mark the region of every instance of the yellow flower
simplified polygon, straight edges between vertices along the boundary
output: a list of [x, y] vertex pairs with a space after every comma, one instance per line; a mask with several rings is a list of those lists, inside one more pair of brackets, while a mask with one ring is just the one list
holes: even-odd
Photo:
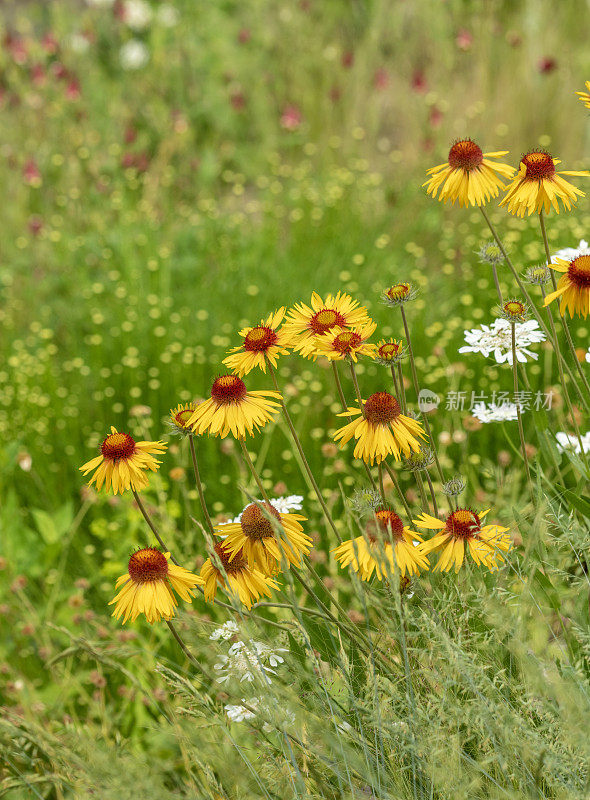
[[224, 438], [230, 433], [237, 439], [243, 438], [247, 433], [252, 434], [272, 420], [280, 406], [273, 398], [281, 399], [281, 395], [273, 391], [248, 391], [243, 381], [235, 375], [228, 374], [218, 377], [212, 385], [211, 398], [199, 404], [186, 424], [198, 435], [206, 433]]
[[498, 196], [499, 189], [506, 188], [499, 177], [510, 179], [515, 171], [512, 166], [494, 161], [490, 159], [506, 155], [508, 151], [502, 151], [483, 153], [480, 147], [469, 138], [455, 142], [448, 153], [448, 161], [426, 171], [430, 178], [422, 185], [427, 187], [427, 193], [435, 198], [440, 187], [439, 200], [445, 203], [449, 200], [454, 204], [457, 199], [460, 206], [483, 206], [490, 198]]
[[168, 424], [173, 433], [186, 435], [191, 433], [191, 430], [188, 424], [189, 419], [193, 414], [196, 408], [196, 402], [189, 402], [191, 403], [180, 404], [175, 408], [170, 410], [170, 416], [168, 422]]
[[85, 476], [94, 469], [95, 471], [87, 485], [96, 482], [96, 491], [100, 491], [104, 483], [106, 491], [112, 490], [113, 494], [122, 493], [130, 488], [135, 491], [140, 491], [148, 486], [148, 481], [144, 473], [147, 469], [156, 472], [161, 461], [156, 460], [152, 454], [160, 454], [165, 452], [167, 445], [163, 442], [142, 441], [136, 442], [128, 433], [118, 432], [115, 427], [111, 427], [111, 432], [103, 441], [100, 448], [101, 454], [79, 468]]
[[499, 206], [507, 206], [507, 210], [512, 214], [523, 217], [527, 214], [538, 213], [543, 209], [547, 214], [552, 206], [558, 214], [560, 210], [558, 200], [561, 200], [565, 208], [569, 211], [572, 205], [576, 203], [578, 196], [586, 196], [572, 184], [560, 176], [562, 175], [580, 176], [585, 177], [590, 176], [590, 171], [556, 171], [556, 165], [562, 163], [543, 150], [537, 150], [529, 152], [521, 158], [519, 170]]
[[[215, 529], [217, 533], [226, 535], [224, 542], [225, 549], [230, 555], [230, 561], [239, 553], [243, 553], [250, 565], [259, 569], [265, 574], [274, 576], [280, 569], [283, 556], [289, 564], [301, 565], [301, 555], [309, 553], [313, 543], [311, 537], [304, 533], [299, 521], [307, 519], [299, 514], [279, 513], [271, 504], [263, 503], [259, 505], [252, 502], [242, 513], [240, 522], [226, 524]], [[278, 531], [265, 513], [275, 520]]]
[[369, 321], [365, 325], [349, 329], [334, 328], [323, 336], [316, 337], [314, 341], [315, 355], [323, 355], [331, 361], [344, 359], [348, 357], [356, 362], [359, 355], [374, 356], [376, 349], [375, 344], [368, 344], [367, 340], [372, 336], [377, 326], [375, 322]]
[[557, 290], [547, 295], [544, 302], [545, 307], [560, 296], [560, 311], [563, 316], [566, 307], [570, 316], [580, 315], [585, 319], [590, 311], [590, 251], [586, 254], [580, 254], [570, 262], [559, 257], [555, 257], [555, 263], [548, 265], [557, 272], [563, 273], [557, 284]]
[[213, 562], [210, 557], [203, 565], [200, 574], [204, 581], [204, 596], [207, 602], [212, 602], [215, 596], [218, 584], [222, 586], [231, 594], [235, 595], [248, 609], [262, 596], [271, 597], [271, 589], [279, 589], [278, 584], [271, 578], [262, 574], [258, 569], [249, 566], [246, 557], [240, 552], [235, 553], [231, 560], [224, 541], [214, 545], [215, 552], [222, 565], [227, 577], [227, 583], [224, 574]]
[[314, 360], [318, 357], [315, 348], [315, 337], [324, 335], [335, 328], [345, 329], [365, 324], [370, 321], [366, 309], [348, 294], [339, 292], [335, 295], [329, 294], [323, 299], [315, 291], [311, 298], [310, 306], [299, 302], [288, 312], [283, 328], [293, 340], [293, 348], [303, 356]]
[[149, 623], [173, 618], [177, 602], [172, 589], [185, 601], [189, 603], [194, 595], [193, 588], [203, 584], [204, 580], [186, 569], [170, 562], [170, 553], [163, 553], [156, 548], [147, 547], [136, 551], [129, 560], [128, 571], [117, 579], [116, 588], [121, 590], [108, 605], [116, 604], [113, 616], [118, 619], [123, 615], [123, 625], [130, 619], [133, 623], [142, 612]]
[[394, 563], [399, 568], [401, 575], [418, 575], [422, 569], [429, 570], [428, 558], [422, 553], [422, 545], [414, 546], [414, 540], [423, 541], [421, 536], [403, 525], [403, 521], [392, 509], [380, 508], [375, 511], [376, 525], [372, 520], [367, 527], [366, 534], [344, 542], [332, 550], [341, 566], [345, 567], [350, 564], [363, 581], [369, 581], [374, 571], [379, 581], [388, 571], [394, 572]]
[[577, 91], [576, 93], [587, 108], [590, 108], [590, 95], [588, 92], [590, 92], [590, 81], [586, 81], [585, 83], [586, 89], [589, 91], [587, 92]]
[[376, 347], [377, 349], [374, 355], [375, 360], [384, 365], [390, 365], [399, 363], [404, 358], [405, 354], [402, 341], [393, 339], [385, 340], [383, 339], [377, 343]]
[[398, 401], [394, 396], [386, 392], [379, 392], [370, 396], [363, 404], [364, 414], [358, 406], [349, 408], [338, 416], [359, 416], [337, 431], [334, 436], [335, 441], [341, 440], [341, 447], [354, 437], [357, 441], [354, 451], [354, 456], [372, 464], [375, 460], [379, 463], [392, 453], [396, 461], [401, 459], [401, 453], [407, 456], [413, 451], [420, 451], [420, 444], [416, 437], [426, 438], [423, 428], [419, 422], [401, 413]]
[[457, 573], [464, 562], [466, 547], [476, 564], [484, 564], [491, 572], [498, 568], [496, 561], [503, 561], [502, 552], [507, 552], [511, 547], [510, 535], [504, 535], [508, 528], [493, 524], [482, 526], [482, 520], [489, 513], [489, 509], [477, 514], [471, 509], [461, 508], [452, 512], [444, 522], [425, 513], [421, 514], [414, 524], [421, 528], [440, 531], [422, 545], [423, 553], [440, 552], [435, 571], [448, 571], [454, 566]]
[[291, 346], [291, 338], [284, 328], [277, 330], [285, 315], [285, 308], [281, 307], [258, 325], [242, 329], [239, 334], [244, 340], [241, 345], [230, 350], [230, 354], [222, 362], [241, 377], [247, 374], [256, 367], [266, 373], [267, 359], [276, 368], [279, 354], [288, 354], [286, 347]]

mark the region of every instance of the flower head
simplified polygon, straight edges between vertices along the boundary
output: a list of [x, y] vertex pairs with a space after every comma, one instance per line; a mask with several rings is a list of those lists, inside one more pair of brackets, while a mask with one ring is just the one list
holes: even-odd
[[413, 451], [420, 451], [420, 445], [418, 438], [426, 438], [423, 428], [419, 422], [401, 413], [399, 403], [394, 396], [386, 392], [379, 392], [370, 396], [363, 404], [363, 408], [351, 407], [338, 416], [358, 417], [335, 432], [334, 437], [342, 446], [354, 437], [357, 441], [354, 451], [354, 456], [372, 464], [376, 460], [378, 464], [391, 453], [397, 461], [401, 459], [401, 453], [407, 456]]
[[512, 403], [500, 403], [502, 404], [491, 403], [487, 405], [483, 401], [475, 404], [472, 411], [473, 416], [483, 423], [512, 421], [517, 419], [517, 406]]
[[256, 367], [266, 372], [267, 360], [276, 368], [278, 356], [288, 354], [287, 347], [291, 345], [291, 337], [285, 329], [279, 327], [285, 315], [285, 308], [283, 306], [256, 326], [244, 328], [238, 332], [243, 339], [242, 344], [232, 349], [227, 357], [223, 360], [223, 364], [241, 377], [247, 374]]
[[418, 294], [418, 291], [414, 285], [408, 282], [401, 282], [392, 285], [388, 289], [384, 290], [382, 298], [384, 303], [391, 307], [396, 307], [406, 303], [416, 298]]
[[339, 292], [335, 295], [329, 294], [324, 299], [314, 291], [311, 298], [310, 306], [302, 303], [296, 304], [288, 313], [283, 329], [291, 338], [293, 348], [304, 357], [315, 359], [318, 355], [315, 346], [315, 340], [317, 336], [322, 336], [337, 328], [341, 330], [362, 326], [370, 321], [366, 308], [362, 307], [348, 294]]
[[206, 433], [224, 438], [231, 432], [235, 439], [243, 438], [247, 433], [251, 435], [272, 420], [280, 407], [276, 400], [281, 399], [281, 395], [273, 391], [248, 391], [243, 381], [236, 375], [227, 374], [217, 377], [211, 388], [211, 397], [198, 405], [189, 419], [187, 424], [196, 435]]
[[224, 587], [228, 593], [235, 596], [249, 609], [262, 595], [271, 597], [271, 589], [278, 589], [278, 584], [271, 578], [266, 576], [254, 567], [250, 567], [244, 554], [240, 552], [234, 553], [232, 557], [226, 548], [226, 541], [214, 544], [215, 558], [208, 558], [201, 569], [200, 576], [204, 581], [204, 597], [207, 602], [212, 602], [215, 596], [218, 584]]
[[149, 623], [173, 618], [177, 604], [173, 589], [185, 602], [190, 602], [195, 593], [191, 590], [205, 582], [201, 578], [182, 567], [170, 562], [170, 553], [163, 553], [156, 548], [149, 547], [135, 551], [130, 558], [127, 572], [117, 579], [116, 588], [121, 590], [109, 604], [116, 604], [113, 616], [118, 619], [123, 615], [123, 625], [129, 619], [133, 622], [142, 612]]
[[[492, 353], [497, 362], [512, 364], [512, 338], [511, 323], [505, 319], [497, 318], [490, 326], [482, 325], [478, 328], [463, 331], [467, 344], [459, 349], [460, 353], [470, 352], [479, 353], [488, 358]], [[525, 363], [529, 357], [536, 360], [539, 355], [528, 349], [529, 345], [544, 341], [546, 337], [536, 320], [530, 320], [523, 323], [516, 322], [515, 327], [516, 351], [517, 361]]]
[[217, 533], [223, 533], [226, 537], [224, 541], [224, 551], [230, 555], [230, 561], [239, 554], [244, 554], [249, 565], [257, 568], [266, 575], [273, 575], [279, 572], [283, 557], [289, 563], [300, 567], [302, 554], [308, 554], [313, 544], [311, 537], [304, 533], [300, 521], [307, 519], [299, 514], [280, 513], [271, 503], [251, 503], [244, 509], [239, 522], [226, 524], [217, 529]]
[[525, 270], [524, 275], [525, 280], [530, 284], [542, 286], [549, 282], [550, 278], [550, 272], [548, 268], [545, 264], [539, 264], [541, 265], [531, 266]]
[[480, 262], [493, 266], [498, 266], [504, 262], [504, 256], [499, 246], [494, 242], [488, 242], [483, 244], [477, 252]]
[[443, 485], [443, 493], [448, 496], [455, 497], [459, 496], [464, 490], [466, 486], [466, 482], [461, 475], [456, 475], [447, 481]]
[[415, 532], [404, 526], [403, 522], [393, 509], [381, 507], [374, 511], [373, 517], [366, 526], [365, 534], [342, 543], [332, 550], [337, 560], [343, 568], [349, 565], [359, 574], [361, 580], [369, 581], [374, 571], [379, 581], [397, 566], [403, 576], [417, 574], [423, 569], [429, 570], [428, 558], [422, 553], [421, 546], [414, 546], [414, 539], [421, 543], [423, 538]]
[[526, 303], [516, 299], [509, 299], [497, 308], [497, 312], [500, 317], [512, 324], [525, 322], [528, 317], [528, 307]]
[[421, 514], [413, 523], [420, 528], [439, 531], [422, 545], [423, 553], [438, 552], [440, 556], [434, 571], [448, 571], [454, 566], [457, 573], [464, 562], [466, 548], [477, 565], [484, 564], [491, 572], [497, 569], [497, 560], [504, 561], [502, 554], [511, 548], [511, 540], [509, 535], [504, 535], [508, 528], [497, 525], [482, 525], [482, 521], [489, 511], [489, 509], [478, 514], [469, 508], [459, 508], [449, 514], [444, 522], [426, 513]]
[[331, 361], [347, 358], [357, 361], [359, 355], [374, 356], [376, 348], [374, 344], [369, 344], [368, 341], [376, 329], [376, 323], [370, 321], [363, 326], [349, 329], [334, 328], [329, 332], [314, 339], [315, 355], [323, 355]]
[[418, 451], [410, 453], [404, 460], [404, 464], [407, 469], [411, 471], [416, 472], [427, 469], [434, 463], [435, 459], [434, 451], [428, 447], [421, 447]]
[[571, 318], [577, 315], [586, 318], [590, 310], [590, 249], [569, 261], [557, 257], [549, 266], [555, 271], [561, 273], [556, 290], [545, 297], [544, 305], [546, 306], [554, 300], [560, 297], [560, 312], [563, 316], [566, 308]]
[[148, 470], [155, 472], [161, 462], [155, 459], [153, 454], [160, 454], [166, 451], [166, 443], [159, 441], [135, 441], [131, 435], [111, 427], [111, 433], [106, 436], [100, 447], [100, 455], [85, 464], [79, 468], [85, 476], [90, 472], [95, 470], [88, 484], [96, 483], [96, 490], [100, 491], [104, 483], [105, 491], [111, 490], [115, 495], [131, 488], [134, 491], [140, 491], [148, 486], [148, 482], [144, 473]]
[[522, 217], [526, 214], [539, 213], [543, 210], [548, 214], [552, 206], [558, 214], [560, 210], [558, 199], [562, 202], [564, 207], [569, 211], [579, 196], [585, 195], [561, 175], [589, 177], [590, 171], [557, 171], [556, 166], [561, 162], [543, 150], [533, 150], [525, 154], [521, 159], [519, 171], [510, 185], [499, 206], [506, 206], [509, 213]]
[[590, 108], [590, 81], [586, 81], [585, 84], [587, 91], [588, 92], [580, 91], [575, 92], [579, 97], [580, 101], [588, 108]]
[[380, 364], [386, 366], [399, 363], [406, 357], [407, 351], [401, 340], [389, 339], [389, 340], [380, 340], [376, 346], [377, 350], [373, 358]]
[[439, 200], [445, 203], [449, 200], [454, 204], [458, 200], [460, 206], [483, 206], [490, 198], [498, 196], [499, 189], [506, 188], [500, 179], [510, 179], [516, 170], [509, 165], [491, 160], [506, 155], [507, 151], [484, 153], [478, 145], [470, 139], [455, 141], [449, 152], [447, 162], [427, 170], [429, 177], [424, 184], [429, 195], [435, 198], [440, 188]]
[[198, 405], [194, 402], [180, 404], [175, 408], [170, 410], [170, 415], [167, 421], [172, 434], [183, 435], [183, 436], [190, 435], [192, 431], [188, 423]]

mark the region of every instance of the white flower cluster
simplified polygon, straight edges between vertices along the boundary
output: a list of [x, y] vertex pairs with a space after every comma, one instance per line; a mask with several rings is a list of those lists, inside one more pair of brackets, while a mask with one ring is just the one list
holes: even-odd
[[[482, 325], [478, 328], [463, 331], [467, 344], [459, 349], [460, 353], [471, 352], [480, 353], [486, 357], [493, 355], [497, 363], [507, 363], [512, 365], [512, 342], [511, 323], [504, 319], [498, 318], [490, 325]], [[530, 320], [523, 323], [515, 323], [515, 345], [517, 361], [523, 363], [527, 362], [529, 356], [536, 361], [539, 355], [528, 349], [529, 345], [544, 341], [546, 337], [536, 320]]]
[[585, 356], [585, 358], [586, 362], [590, 363], [590, 348], [589, 348]]
[[559, 452], [563, 452], [566, 450], [570, 450], [577, 454], [581, 454], [582, 448], [585, 453], [590, 451], [590, 431], [580, 437], [582, 446], [581, 446], [577, 436], [563, 432], [556, 432], [557, 446]]
[[483, 402], [475, 404], [472, 410], [472, 415], [483, 423], [511, 421], [517, 419], [517, 406], [512, 403], [505, 403], [501, 404], [491, 403], [487, 405]]
[[577, 248], [564, 248], [556, 252], [552, 257], [551, 261], [555, 264], [555, 259], [558, 257], [565, 260], [570, 261], [576, 258], [580, 255], [587, 252], [589, 247], [588, 242], [581, 239]]
[[[266, 700], [259, 697], [254, 697], [250, 699], [242, 698], [242, 703], [246, 703], [248, 707], [240, 705], [233, 705], [229, 704], [224, 707], [230, 721], [235, 722], [241, 722], [254, 719], [256, 715], [254, 712], [262, 713], [267, 717], [276, 717], [276, 706], [273, 710]], [[282, 726], [286, 724], [292, 725], [295, 721], [295, 716], [290, 710], [282, 708], [280, 712], [281, 719], [276, 721]], [[267, 722], [263, 723], [263, 731], [270, 733], [276, 728]]]
[[227, 640], [231, 639], [234, 635], [238, 635], [240, 631], [239, 627], [235, 621], [230, 620], [224, 623], [211, 634], [209, 638], [212, 641], [217, 641], [220, 639]]
[[[291, 495], [286, 497], [282, 496], [277, 498], [269, 498], [271, 505], [280, 513], [288, 513], [292, 510], [300, 510], [302, 506], [303, 497], [298, 495]], [[220, 525], [240, 522], [243, 510], [238, 516], [224, 523], [219, 523]]]
[[230, 646], [227, 655], [221, 655], [213, 668], [219, 673], [218, 680], [220, 684], [234, 678], [241, 682], [253, 682], [256, 678], [266, 683], [270, 683], [269, 674], [277, 674], [274, 668], [284, 661], [280, 653], [287, 652], [286, 648], [273, 648], [260, 641], [251, 641], [247, 644], [242, 641], [237, 641]]
[[140, 69], [146, 65], [150, 58], [150, 54], [146, 45], [141, 41], [137, 39], [131, 39], [122, 46], [119, 52], [119, 57], [121, 65], [125, 70], [135, 70]]

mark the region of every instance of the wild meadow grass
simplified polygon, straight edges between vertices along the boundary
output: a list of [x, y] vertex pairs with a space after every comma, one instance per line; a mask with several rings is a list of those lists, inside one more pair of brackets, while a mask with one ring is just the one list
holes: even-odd
[[[588, 464], [576, 438], [576, 425], [589, 451], [587, 397], [553, 303], [558, 350], [547, 337], [516, 374], [522, 388], [553, 397], [550, 409], [524, 411], [522, 442], [516, 418], [483, 424], [472, 412], [471, 394], [513, 393], [513, 369], [492, 356], [460, 352], [467, 330], [492, 323], [499, 303], [492, 270], [477, 254], [493, 237], [478, 207], [442, 206], [421, 189], [427, 169], [444, 161], [454, 140], [470, 137], [514, 167], [529, 149], [545, 148], [573, 171], [588, 166], [588, 113], [574, 95], [589, 77], [586, 3], [365, 3], [138, 3], [125, 15], [125, 3], [4, 4], [0, 61], [0, 174], [4, 188], [0, 318], [0, 796], [15, 798], [258, 798], [541, 798], [571, 800], [589, 795]], [[78, 468], [97, 454], [112, 425], [138, 440], [166, 440], [168, 449], [140, 496], [147, 514], [175, 559], [198, 576], [215, 542], [201, 509], [188, 438], [168, 436], [170, 408], [206, 398], [242, 328], [256, 325], [276, 309], [340, 291], [355, 297], [378, 326], [372, 341], [407, 338], [399, 309], [383, 303], [383, 291], [402, 280], [412, 283], [418, 296], [405, 305], [419, 385], [441, 398], [438, 408], [420, 415], [408, 357], [401, 362], [408, 407], [429, 424], [444, 479], [461, 476], [461, 494], [446, 495], [435, 464], [417, 473], [389, 459], [404, 500], [385, 470], [382, 491], [408, 527], [423, 511], [445, 518], [458, 503], [509, 529], [511, 548], [493, 573], [467, 560], [458, 573], [428, 570], [406, 582], [395, 559], [383, 566], [383, 580], [363, 581], [353, 568], [340, 569], [332, 551], [342, 540], [372, 535], [376, 507], [363, 463], [332, 437], [347, 421], [328, 360], [281, 355], [275, 376], [335, 529], [327, 522], [284, 418], [278, 415], [246, 443], [265, 495], [290, 499], [313, 543], [308, 562], [275, 576], [281, 587], [248, 609], [219, 585], [213, 604], [199, 594], [170, 621], [184, 649], [164, 622], [115, 622], [108, 604], [134, 550], [157, 544], [130, 491], [114, 496], [88, 487]], [[236, 518], [247, 504], [265, 499], [234, 437], [194, 436], [207, 508], [215, 525]], [[492, 199], [485, 208], [519, 275], [547, 261], [538, 216], [512, 217]], [[590, 229], [587, 197], [571, 211], [546, 216], [549, 249], [577, 248]], [[356, 368], [362, 396], [394, 391], [390, 369], [362, 356]], [[587, 319], [578, 315], [567, 322], [582, 370], [589, 381]], [[504, 300], [523, 298], [504, 262], [497, 269]], [[354, 407], [356, 391], [345, 360], [337, 363], [346, 403]], [[273, 390], [271, 378], [255, 369], [243, 378], [249, 390]], [[537, 310], [549, 327], [539, 286], [526, 283]], [[465, 408], [447, 407], [458, 392], [465, 392]], [[561, 380], [557, 351], [573, 375]], [[587, 178], [570, 178], [587, 193]]]

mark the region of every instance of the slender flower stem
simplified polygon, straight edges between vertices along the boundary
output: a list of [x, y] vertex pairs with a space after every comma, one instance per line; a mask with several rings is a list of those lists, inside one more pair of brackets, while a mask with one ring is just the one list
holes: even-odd
[[397, 367], [399, 387], [400, 387], [400, 396], [402, 409], [402, 413], [407, 414], [407, 403], [406, 399], [405, 388], [403, 379], [401, 363], [398, 363]]
[[[556, 358], [559, 371], [560, 379], [570, 418], [574, 427], [581, 451], [581, 455], [588, 469], [588, 462], [579, 427], [574, 414], [573, 408], [565, 380], [565, 378], [560, 360]], [[553, 337], [554, 343], [554, 348], [558, 348], [557, 341], [557, 335], [554, 322], [553, 315], [550, 305], [546, 307]], [[545, 295], [544, 287], [540, 286], [544, 301]]]
[[434, 489], [430, 475], [426, 469], [425, 472], [431, 495], [434, 512], [434, 516], [438, 517], [438, 509]]
[[516, 344], [515, 323], [511, 321], [512, 360], [512, 365], [514, 382], [513, 382], [520, 440], [523, 458], [525, 465], [527, 479], [532, 498], [534, 503], [533, 486], [530, 471], [524, 435], [520, 405], [518, 401], [518, 370], [516, 354]]
[[193, 466], [202, 512], [207, 524], [208, 529], [212, 536], [214, 535], [214, 529], [207, 507], [202, 484], [197, 460], [193, 434], [188, 435]]
[[396, 398], [400, 397], [400, 391], [396, 375], [395, 369], [395, 365], [392, 363], [390, 367], [392, 378], [394, 389], [394, 391]]
[[[480, 210], [516, 281], [522, 294], [526, 299], [536, 319], [546, 336], [549, 337], [549, 331], [535, 305], [532, 298], [523, 283], [499, 236], [484, 207], [481, 205]], [[579, 395], [587, 411], [590, 411], [590, 407], [575, 379], [571, 369], [568, 363], [558, 349], [556, 353], [558, 359], [562, 359], [563, 364], [574, 384]]]
[[[589, 385], [576, 353], [569, 329], [564, 314], [562, 314], [560, 305], [558, 302], [558, 309], [560, 318], [569, 348], [586, 391], [590, 397], [590, 385]], [[547, 266], [549, 270], [554, 290], [557, 290], [557, 284], [554, 272], [551, 268], [551, 256], [545, 224], [544, 214], [541, 209], [539, 216], [540, 222], [547, 260]]]
[[[413, 381], [417, 401], [419, 397], [419, 386], [415, 362], [410, 333], [403, 305], [400, 305], [400, 310], [404, 326]], [[426, 413], [422, 413], [422, 418], [427, 435], [430, 441], [435, 460], [437, 471], [442, 484], [444, 485], [445, 481], [438, 455], [437, 449]]]
[[[136, 503], [148, 525], [156, 538], [158, 542], [165, 552], [169, 552], [168, 548], [162, 539], [146, 510], [138, 494], [135, 490], [132, 490]], [[171, 555], [171, 560], [175, 565], [179, 566], [179, 562]]]
[[[343, 411], [346, 412], [348, 407], [344, 394], [338, 372], [336, 361], [331, 361], [334, 376]], [[376, 491], [376, 484], [369, 467], [367, 463], [363, 461], [363, 464], [369, 480], [374, 491]], [[347, 419], [351, 420], [350, 415]]]
[[387, 503], [386, 498], [383, 477], [383, 468], [382, 463], [379, 463], [378, 468], [379, 489], [384, 507], [387, 507]]
[[361, 412], [364, 418], [365, 416], [364, 403], [363, 403], [357, 376], [353, 361], [350, 358], [349, 362], [349, 366], [352, 380], [354, 387], [357, 400]]
[[264, 488], [260, 477], [251, 459], [244, 438], [239, 438], [244, 459], [248, 467], [250, 472], [254, 479], [263, 498], [266, 503], [270, 504], [269, 498]]
[[492, 268], [495, 286], [499, 299], [500, 305], [504, 304], [502, 293], [500, 288], [496, 265], [492, 263]]
[[187, 658], [198, 668], [199, 672], [204, 673], [202, 666], [195, 657], [186, 645], [178, 633], [175, 627], [169, 620], [165, 620], [166, 624], [170, 630], [174, 638]]
[[429, 513], [429, 506], [423, 483], [422, 478], [419, 472], [415, 470], [415, 478], [420, 494], [420, 495], [424, 513]]
[[288, 426], [306, 472], [309, 478], [328, 523], [339, 541], [341, 540], [338, 530], [334, 522], [310, 467], [304, 452], [299, 438], [279, 388], [275, 372], [269, 360], [267, 358], [267, 364], [275, 389], [280, 396], [280, 403], [285, 420]]
[[411, 520], [412, 513], [407, 502], [399, 484], [395, 471], [391, 468], [387, 462], [383, 462], [384, 466], [393, 482], [397, 492], [408, 516]]

